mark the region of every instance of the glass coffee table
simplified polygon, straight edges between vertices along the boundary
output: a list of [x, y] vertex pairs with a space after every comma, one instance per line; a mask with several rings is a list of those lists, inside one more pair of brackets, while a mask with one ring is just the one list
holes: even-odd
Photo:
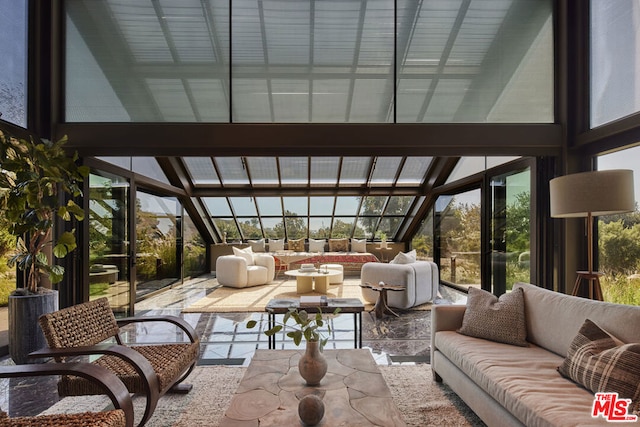
[[[354, 316], [354, 348], [362, 348], [362, 313], [364, 310], [364, 304], [359, 298], [326, 298], [326, 305], [302, 307], [310, 313], [317, 313], [318, 308], [324, 313], [332, 313], [338, 308], [340, 308], [340, 314], [347, 314], [352, 313]], [[275, 315], [284, 315], [291, 308], [295, 308], [300, 309], [300, 299], [271, 299], [264, 309], [268, 312], [268, 329], [272, 328], [276, 325], [275, 320]], [[275, 349], [276, 335], [268, 336], [268, 345], [269, 349]]]

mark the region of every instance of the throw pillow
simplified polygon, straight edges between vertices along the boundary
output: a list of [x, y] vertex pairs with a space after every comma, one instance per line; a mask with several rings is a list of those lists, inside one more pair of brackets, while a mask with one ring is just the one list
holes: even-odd
[[288, 242], [288, 249], [297, 252], [303, 252], [305, 251], [304, 244], [304, 238], [295, 240], [289, 239]]
[[640, 343], [620, 344], [618, 340], [613, 337], [587, 318], [569, 348], [566, 357], [558, 370], [561, 374], [593, 392], [617, 392], [620, 398], [631, 399], [632, 403], [628, 410], [631, 414], [640, 411]]
[[253, 252], [265, 252], [265, 238], [258, 240], [248, 240], [248, 242]]
[[283, 251], [284, 249], [284, 239], [269, 239], [269, 251], [272, 252]]
[[351, 239], [351, 251], [353, 252], [364, 253], [367, 251], [366, 248], [366, 239]]
[[251, 247], [246, 247], [248, 248], [240, 249], [235, 247], [231, 247], [233, 248], [234, 255], [242, 257], [246, 260], [248, 266], [254, 265], [253, 254]]
[[528, 346], [526, 339], [526, 328], [524, 306], [524, 294], [522, 288], [516, 288], [512, 292], [503, 294], [499, 298], [485, 290], [469, 287], [466, 309], [463, 318], [462, 326], [457, 332], [466, 335], [498, 342], [520, 346]]
[[390, 263], [397, 264], [410, 264], [416, 262], [417, 258], [417, 254], [416, 250], [412, 250], [412, 251], [405, 253], [399, 252]]
[[329, 239], [329, 251], [332, 252], [347, 252], [348, 250], [348, 238], [343, 238], [341, 239]]
[[324, 252], [325, 248], [325, 240], [323, 239], [309, 239], [309, 251], [312, 252]]

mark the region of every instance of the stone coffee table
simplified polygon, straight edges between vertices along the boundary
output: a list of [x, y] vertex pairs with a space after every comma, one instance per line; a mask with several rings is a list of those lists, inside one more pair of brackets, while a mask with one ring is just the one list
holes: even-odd
[[257, 350], [240, 383], [220, 424], [221, 427], [276, 426], [302, 426], [298, 413], [298, 403], [301, 398], [309, 394], [314, 394], [322, 398], [325, 408], [324, 417], [318, 426], [384, 426], [393, 427], [406, 425], [392, 398], [391, 393], [369, 350], [363, 349], [325, 350], [324, 354], [328, 363], [328, 372], [319, 385], [314, 387], [307, 386], [298, 371], [297, 362], [305, 350]]

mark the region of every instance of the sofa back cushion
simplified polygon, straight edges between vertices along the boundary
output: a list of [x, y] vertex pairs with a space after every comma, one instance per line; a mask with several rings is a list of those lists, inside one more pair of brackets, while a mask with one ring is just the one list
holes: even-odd
[[561, 356], [565, 357], [572, 342], [586, 319], [590, 319], [608, 332], [624, 342], [640, 342], [640, 329], [636, 326], [640, 324], [640, 306], [630, 306], [590, 300], [585, 298], [572, 296], [548, 290], [530, 284], [518, 283], [513, 287], [523, 287], [524, 293], [525, 309], [528, 341], [547, 349]]

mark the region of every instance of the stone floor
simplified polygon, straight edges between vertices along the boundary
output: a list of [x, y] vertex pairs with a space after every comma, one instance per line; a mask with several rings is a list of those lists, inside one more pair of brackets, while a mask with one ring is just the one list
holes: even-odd
[[[194, 279], [135, 305], [135, 316], [166, 314], [181, 316], [193, 326], [200, 335], [202, 344], [199, 364], [247, 365], [256, 349], [268, 348], [267, 337], [262, 333], [267, 323], [267, 313], [182, 313], [182, 309], [213, 291], [217, 285], [213, 278], [207, 276]], [[363, 348], [369, 348], [377, 363], [383, 365], [429, 363], [430, 335], [430, 311], [398, 310], [400, 317], [387, 316], [382, 319], [376, 319], [373, 313], [365, 312], [362, 317], [362, 332]], [[0, 407], [12, 416], [37, 414], [59, 400], [56, 389], [56, 378], [41, 378], [37, 379], [0, 379]], [[127, 342], [159, 343], [175, 341], [181, 339], [175, 330], [155, 323], [147, 323], [137, 329], [132, 327], [124, 328], [123, 339]], [[354, 348], [353, 314], [341, 314], [330, 320], [332, 330], [326, 349]], [[442, 285], [435, 304], [464, 304], [467, 296]], [[276, 348], [295, 348], [294, 344], [289, 340], [278, 338]], [[246, 329], [246, 322], [252, 319], [258, 321], [259, 327]], [[0, 360], [0, 365], [12, 364], [11, 358], [5, 357]]]

